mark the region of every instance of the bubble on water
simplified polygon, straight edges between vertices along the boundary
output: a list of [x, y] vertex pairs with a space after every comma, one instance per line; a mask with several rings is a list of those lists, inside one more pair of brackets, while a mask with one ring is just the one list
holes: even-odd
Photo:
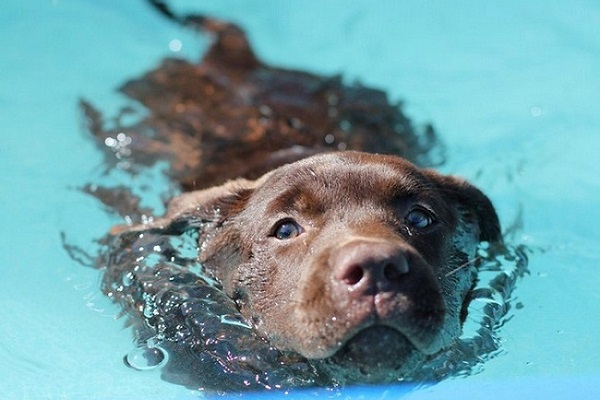
[[150, 318], [154, 316], [155, 314], [156, 307], [151, 296], [149, 296], [145, 298], [145, 303], [143, 309], [143, 314], [146, 318]]
[[141, 220], [142, 224], [149, 224], [153, 222], [154, 221], [154, 217], [150, 215], [142, 214], [141, 216]]
[[181, 40], [178, 39], [174, 39], [169, 42], [169, 49], [173, 52], [178, 52], [182, 49], [183, 45]]
[[141, 371], [151, 370], [159, 367], [165, 364], [168, 359], [168, 353], [163, 349], [159, 347], [151, 347], [144, 345], [133, 350], [127, 354], [124, 360], [127, 365], [132, 368]]
[[132, 139], [123, 132], [121, 132], [117, 134], [117, 139], [119, 143], [124, 144], [130, 144], [132, 141]]

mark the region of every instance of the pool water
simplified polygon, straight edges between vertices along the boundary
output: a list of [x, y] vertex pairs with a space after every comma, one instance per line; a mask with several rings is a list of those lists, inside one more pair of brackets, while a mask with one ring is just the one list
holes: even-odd
[[[393, 99], [404, 101], [404, 110], [416, 123], [432, 122], [447, 146], [448, 161], [440, 170], [468, 178], [484, 190], [494, 201], [505, 227], [517, 223], [515, 240], [531, 249], [529, 275], [520, 281], [512, 299], [522, 305], [501, 329], [501, 353], [485, 363], [478, 374], [415, 390], [390, 386], [348, 389], [334, 395], [351, 398], [501, 398], [506, 397], [591, 398], [600, 393], [600, 343], [597, 333], [600, 323], [598, 262], [600, 178], [595, 170], [600, 154], [600, 6], [593, 1], [509, 1], [496, 6], [490, 2], [380, 1], [377, 7], [366, 1], [293, 2], [232, 0], [198, 2], [181, 0], [172, 2], [178, 10], [198, 10], [237, 22], [246, 28], [258, 54], [269, 63], [327, 74], [343, 73], [346, 79], [385, 89]], [[126, 79], [141, 74], [167, 55], [198, 59], [207, 41], [163, 19], [141, 1], [41, 0], [34, 2], [5, 0], [0, 15], [0, 127], [0, 197], [3, 252], [0, 257], [0, 383], [4, 398], [161, 398], [199, 397], [197, 392], [162, 381], [157, 370], [139, 372], [124, 366], [123, 357], [134, 347], [130, 331], [117, 316], [119, 309], [100, 294], [100, 273], [73, 260], [63, 248], [63, 237], [72, 244], [95, 252], [95, 240], [120, 220], [78, 189], [87, 182], [119, 183], [105, 173], [102, 156], [82, 128], [77, 102], [83, 95], [112, 116], [125, 100], [113, 90]], [[314, 390], [295, 394], [306, 398], [334, 396], [331, 392]], [[154, 179], [137, 185], [165, 183]], [[76, 254], [85, 262], [88, 254]]]

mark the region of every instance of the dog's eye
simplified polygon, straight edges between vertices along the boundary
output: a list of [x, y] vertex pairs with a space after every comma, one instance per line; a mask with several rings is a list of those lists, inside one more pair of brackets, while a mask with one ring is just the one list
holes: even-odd
[[274, 227], [272, 236], [276, 237], [278, 239], [283, 240], [290, 239], [294, 238], [298, 236], [303, 232], [303, 228], [294, 220], [287, 219], [278, 222]]
[[417, 228], [425, 228], [431, 225], [434, 221], [434, 220], [430, 212], [420, 208], [415, 208], [410, 211], [405, 217], [405, 221], [411, 226]]

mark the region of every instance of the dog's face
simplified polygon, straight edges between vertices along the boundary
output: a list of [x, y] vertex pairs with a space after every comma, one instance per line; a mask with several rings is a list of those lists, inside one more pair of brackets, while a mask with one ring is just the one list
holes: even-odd
[[200, 259], [207, 270], [219, 280], [227, 294], [236, 301], [243, 316], [277, 348], [296, 352], [310, 359], [321, 359], [375, 373], [379, 370], [407, 371], [418, 362], [439, 351], [459, 336], [468, 294], [476, 279], [476, 268], [473, 262], [477, 245], [481, 240], [494, 241], [500, 239], [498, 219], [489, 201], [480, 191], [463, 181], [418, 168], [400, 158], [352, 152], [343, 152], [315, 156], [280, 168], [255, 181], [238, 181], [216, 188], [184, 195], [156, 225], [167, 230], [202, 224]]

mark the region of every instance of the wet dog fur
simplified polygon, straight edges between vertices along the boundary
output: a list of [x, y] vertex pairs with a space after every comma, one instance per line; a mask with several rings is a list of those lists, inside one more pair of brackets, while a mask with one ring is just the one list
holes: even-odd
[[[169, 161], [169, 173], [187, 192], [171, 200], [166, 215], [146, 223], [114, 227], [110, 236], [121, 239], [133, 235], [179, 235], [190, 230], [198, 231], [199, 260], [207, 274], [213, 276], [249, 326], [276, 349], [305, 357], [321, 375], [343, 382], [395, 382], [453, 343], [460, 334], [472, 288], [477, 278], [476, 248], [481, 241], [501, 241], [498, 218], [487, 196], [463, 180], [418, 167], [409, 161], [427, 164], [428, 155], [437, 143], [430, 128], [418, 133], [397, 106], [389, 104], [383, 92], [359, 86], [345, 86], [341, 80], [266, 66], [253, 53], [242, 31], [237, 26], [201, 17], [185, 20], [215, 34], [215, 41], [198, 66], [182, 60], [168, 60], [142, 78], [128, 82], [121, 91], [148, 108], [148, 115], [132, 126], [124, 126], [117, 117], [114, 128], [106, 128], [100, 113], [88, 102], [82, 101], [88, 127], [102, 146], [116, 141], [119, 132], [130, 140], [108, 149], [118, 162], [134, 168], [163, 160]], [[114, 297], [144, 326], [141, 302], [156, 277], [139, 278], [138, 292], [118, 297], [113, 290], [130, 271], [112, 269], [109, 262], [104, 285], [106, 293]], [[165, 5], [160, 1], [151, 1], [156, 8]], [[164, 6], [161, 11], [176, 19]]]
[[382, 381], [392, 373], [406, 374], [453, 342], [460, 334], [470, 291], [476, 280], [475, 252], [480, 241], [500, 241], [499, 223], [494, 209], [486, 196], [463, 180], [418, 167], [398, 157], [356, 152], [339, 152], [313, 156], [281, 167], [254, 181], [239, 179], [214, 188], [187, 193], [173, 200], [165, 216], [147, 224], [115, 228], [114, 235], [124, 231], [178, 234], [190, 229], [199, 229], [200, 263], [217, 280], [251, 326], [277, 348], [298, 353], [308, 359], [326, 360], [327, 368], [339, 375], [341, 367], [348, 381]]

